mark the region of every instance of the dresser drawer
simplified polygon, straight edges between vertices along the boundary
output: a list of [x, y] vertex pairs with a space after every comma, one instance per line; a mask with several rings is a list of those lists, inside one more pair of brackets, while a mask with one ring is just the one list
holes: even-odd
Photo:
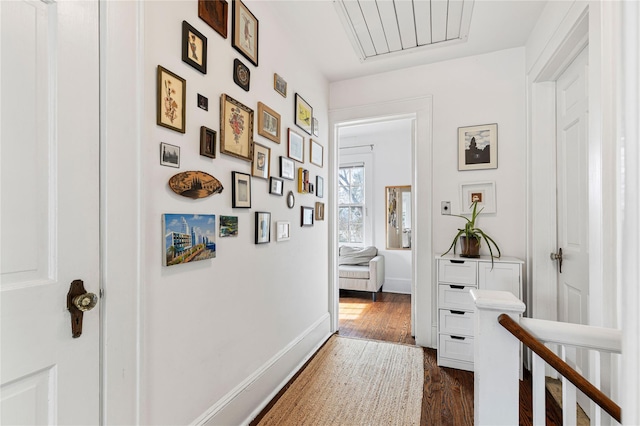
[[477, 262], [460, 260], [440, 259], [438, 263], [438, 281], [441, 283], [450, 283], [470, 285], [476, 285], [477, 269]]
[[477, 287], [473, 286], [468, 286], [453, 284], [440, 284], [438, 287], [438, 307], [442, 309], [467, 310], [475, 311], [475, 304], [469, 290]]
[[473, 336], [474, 326], [474, 312], [440, 309], [439, 312], [439, 333], [468, 336]]
[[473, 362], [474, 354], [474, 345], [472, 337], [454, 336], [440, 334], [439, 339], [439, 344], [438, 349], [439, 353], [439, 357], [452, 359], [460, 361]]

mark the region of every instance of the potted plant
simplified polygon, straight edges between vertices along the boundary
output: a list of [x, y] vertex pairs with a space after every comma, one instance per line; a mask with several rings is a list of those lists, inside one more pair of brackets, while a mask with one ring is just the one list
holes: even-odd
[[[458, 232], [455, 236], [452, 243], [447, 251], [442, 255], [449, 253], [452, 248], [455, 255], [458, 239], [460, 239], [461, 249], [460, 256], [472, 258], [479, 257], [480, 244], [483, 239], [486, 243], [491, 256], [492, 264], [494, 258], [500, 258], [501, 254], [499, 247], [492, 238], [487, 235], [484, 231], [476, 227], [476, 219], [483, 209], [477, 210], [477, 200], [471, 205], [472, 211], [470, 219], [464, 216], [458, 215], [453, 215], [467, 220], [464, 228], [458, 230]], [[497, 251], [497, 255], [493, 255], [493, 247]]]

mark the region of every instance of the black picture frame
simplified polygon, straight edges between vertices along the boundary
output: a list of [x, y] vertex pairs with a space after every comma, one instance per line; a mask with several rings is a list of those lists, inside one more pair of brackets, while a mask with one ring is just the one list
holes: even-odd
[[250, 72], [249, 68], [244, 65], [239, 59], [234, 59], [233, 72], [233, 79], [236, 84], [244, 90], [248, 92], [250, 88]]
[[307, 133], [307, 134], [312, 135], [313, 119], [313, 109], [297, 92], [295, 95], [295, 105], [294, 114], [295, 124]]
[[186, 21], [183, 21], [182, 26], [182, 61], [188, 64], [205, 75], [207, 72], [207, 38]]
[[319, 176], [316, 176], [316, 196], [320, 198], [323, 198], [324, 194], [324, 181], [323, 177]]
[[232, 34], [232, 46], [254, 65], [258, 67], [259, 30], [259, 21], [243, 3], [239, 0], [234, 0], [233, 5]]
[[216, 158], [216, 140], [217, 132], [204, 126], [201, 126], [200, 137], [200, 155], [211, 158]]
[[304, 227], [313, 226], [314, 222], [314, 208], [311, 207], [301, 206], [301, 227]]
[[255, 211], [255, 244], [263, 244], [270, 243], [271, 216], [271, 212], [265, 212]]
[[294, 160], [288, 158], [280, 155], [279, 168], [279, 177], [283, 179], [291, 180], [295, 180], [295, 164]]
[[270, 177], [269, 184], [269, 193], [274, 195], [283, 196], [284, 190], [284, 181], [281, 179], [274, 177]]
[[208, 111], [208, 98], [198, 93], [197, 96], [197, 103], [198, 107], [206, 111]]
[[251, 176], [245, 173], [233, 171], [232, 174], [232, 208], [251, 208]]

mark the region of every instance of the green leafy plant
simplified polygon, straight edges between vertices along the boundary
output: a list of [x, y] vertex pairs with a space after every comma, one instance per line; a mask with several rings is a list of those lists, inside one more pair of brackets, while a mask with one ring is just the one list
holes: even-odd
[[[453, 248], [453, 253], [456, 254], [456, 249], [458, 241], [460, 237], [465, 237], [467, 242], [467, 247], [471, 246], [471, 242], [475, 242], [479, 246], [483, 239], [486, 243], [491, 256], [492, 264], [494, 258], [500, 258], [501, 254], [500, 249], [496, 242], [481, 229], [476, 227], [476, 222], [478, 215], [482, 212], [483, 208], [479, 210], [477, 208], [477, 200], [469, 207], [472, 208], [471, 218], [459, 215], [452, 215], [466, 220], [464, 228], [459, 228], [448, 250], [443, 255], [448, 254]], [[461, 253], [461, 256], [466, 257], [474, 257], [476, 256], [471, 256], [467, 253]], [[494, 255], [493, 247], [497, 251], [497, 255]]]

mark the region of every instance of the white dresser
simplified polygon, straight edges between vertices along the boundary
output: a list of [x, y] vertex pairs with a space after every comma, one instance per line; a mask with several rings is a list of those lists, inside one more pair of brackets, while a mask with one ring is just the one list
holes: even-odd
[[523, 261], [516, 258], [503, 257], [494, 260], [493, 269], [490, 256], [483, 256], [479, 258], [463, 258], [457, 255], [436, 256], [438, 288], [438, 336], [437, 365], [472, 371], [474, 370], [473, 362], [474, 352], [473, 343], [475, 306], [469, 291], [474, 288], [494, 290], [509, 291], [522, 300], [522, 269]]

